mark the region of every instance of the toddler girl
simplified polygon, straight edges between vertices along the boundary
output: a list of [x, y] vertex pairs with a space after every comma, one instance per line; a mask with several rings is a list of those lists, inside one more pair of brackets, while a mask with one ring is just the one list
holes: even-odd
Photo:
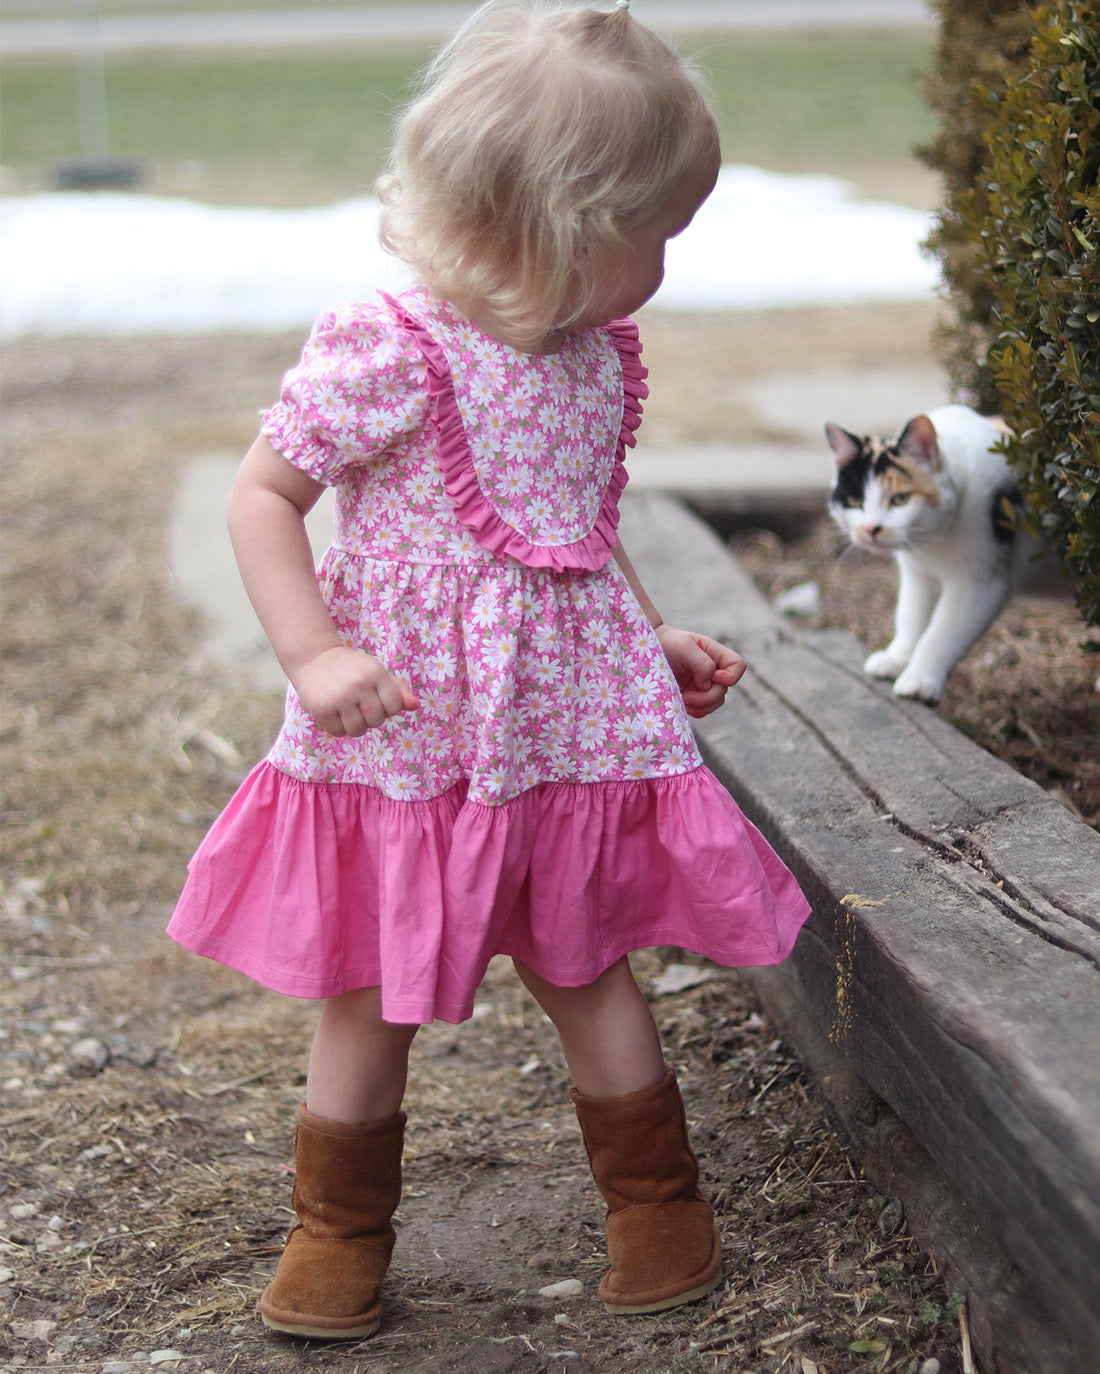
[[[402, 118], [383, 194], [383, 242], [414, 269], [416, 285], [399, 295], [336, 308], [321, 318], [242, 465], [230, 504], [230, 527], [244, 583], [290, 682], [284, 723], [269, 757], [252, 772], [200, 848], [169, 930], [176, 940], [290, 995], [323, 999], [296, 1136], [295, 1226], [259, 1309], [269, 1327], [305, 1337], [362, 1337], [377, 1329], [399, 1195], [407, 1057], [419, 1024], [467, 1019], [489, 959], [504, 953], [559, 1032], [591, 1168], [607, 1205], [608, 1270], [599, 1293], [612, 1313], [652, 1312], [700, 1298], [720, 1282], [719, 1237], [687, 1138], [680, 1094], [627, 957], [637, 947], [677, 944], [730, 967], [782, 961], [808, 911], [791, 876], [700, 760], [687, 719], [714, 711], [746, 666], [729, 647], [663, 624], [617, 540], [617, 507], [646, 389], [633, 313], [660, 285], [666, 241], [685, 229], [714, 186], [720, 161], [715, 119], [688, 68], [621, 3], [613, 11], [491, 3], [475, 15], [429, 69], [423, 92]], [[302, 521], [325, 484], [336, 487], [335, 539], [315, 576]]]

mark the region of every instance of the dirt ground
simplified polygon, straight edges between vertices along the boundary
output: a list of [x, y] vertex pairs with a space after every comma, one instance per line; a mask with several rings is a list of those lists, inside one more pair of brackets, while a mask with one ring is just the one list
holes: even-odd
[[[426, 1028], [414, 1048], [404, 1197], [382, 1331], [368, 1341], [330, 1347], [268, 1334], [253, 1313], [289, 1222], [290, 1138], [315, 1011], [179, 951], [161, 935], [188, 856], [276, 726], [281, 702], [234, 671], [202, 660], [199, 618], [175, 598], [164, 549], [174, 486], [186, 462], [201, 453], [243, 450], [300, 338], [215, 339], [28, 341], [5, 349], [3, 743], [6, 815], [3, 858], [5, 1191], [0, 1249], [0, 1374], [22, 1369], [121, 1374], [153, 1368], [217, 1374], [331, 1369], [353, 1374], [491, 1374], [519, 1371], [679, 1374], [845, 1374], [859, 1370], [952, 1374], [963, 1369], [959, 1303], [909, 1237], [896, 1203], [874, 1194], [801, 1069], [734, 975], [662, 949], [636, 959], [682, 1083], [707, 1188], [717, 1206], [726, 1252], [726, 1282], [702, 1303], [660, 1317], [611, 1318], [594, 1298], [602, 1263], [602, 1208], [588, 1177], [555, 1038], [504, 963], [492, 965], [471, 1023]], [[754, 437], [728, 376], [804, 365], [904, 361], [927, 346], [927, 314], [879, 309], [650, 322], [651, 431], [664, 440]], [[1029, 742], [1044, 782], [1094, 821], [1100, 810], [1085, 743], [1096, 738], [1095, 660], [1080, 653], [1081, 627], [1065, 604], [1010, 610], [958, 673], [946, 706], [985, 744]], [[888, 568], [840, 558], [820, 527], [792, 544], [767, 531], [740, 536], [745, 559], [775, 588], [815, 577], [825, 590], [825, 618], [855, 625], [870, 639], [889, 604]], [[539, 1291], [569, 1278], [584, 1285], [577, 1298]]]

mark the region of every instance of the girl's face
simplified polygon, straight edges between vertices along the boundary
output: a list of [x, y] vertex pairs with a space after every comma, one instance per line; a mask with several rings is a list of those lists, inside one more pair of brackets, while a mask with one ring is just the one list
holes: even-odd
[[592, 306], [575, 328], [595, 327], [631, 315], [655, 294], [663, 280], [666, 243], [685, 230], [715, 187], [720, 161], [714, 156], [689, 169], [676, 184], [667, 198], [651, 217], [626, 233], [625, 260], [622, 250], [616, 250], [602, 269], [597, 267], [597, 276], [606, 275], [606, 292], [599, 289]]

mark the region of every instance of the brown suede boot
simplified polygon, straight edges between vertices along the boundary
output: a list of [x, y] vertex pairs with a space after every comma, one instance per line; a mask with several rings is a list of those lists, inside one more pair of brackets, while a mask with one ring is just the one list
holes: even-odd
[[672, 1068], [652, 1087], [618, 1098], [595, 1098], [571, 1090], [593, 1175], [607, 1206], [607, 1242], [611, 1268], [599, 1284], [599, 1294], [609, 1312], [621, 1314], [657, 1312], [696, 1300], [713, 1290], [721, 1280], [720, 1240], [712, 1209], [698, 1189], [699, 1166], [688, 1141], [683, 1104]]
[[295, 1144], [296, 1166], [293, 1203], [297, 1216], [273, 1279], [258, 1301], [264, 1324], [280, 1332], [323, 1340], [369, 1337], [380, 1325], [382, 1308], [380, 1293], [396, 1237], [390, 1220], [400, 1198], [404, 1113], [380, 1122], [349, 1124], [334, 1122], [311, 1113], [303, 1106], [300, 1110]]

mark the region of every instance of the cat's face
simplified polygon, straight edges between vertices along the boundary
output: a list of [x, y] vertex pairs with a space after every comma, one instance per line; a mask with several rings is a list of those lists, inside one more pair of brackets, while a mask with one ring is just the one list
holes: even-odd
[[952, 488], [941, 461], [934, 428], [926, 415], [911, 420], [897, 440], [854, 435], [830, 422], [824, 428], [834, 455], [835, 475], [829, 499], [829, 512], [854, 545], [887, 555], [936, 537], [952, 519], [954, 504]]

